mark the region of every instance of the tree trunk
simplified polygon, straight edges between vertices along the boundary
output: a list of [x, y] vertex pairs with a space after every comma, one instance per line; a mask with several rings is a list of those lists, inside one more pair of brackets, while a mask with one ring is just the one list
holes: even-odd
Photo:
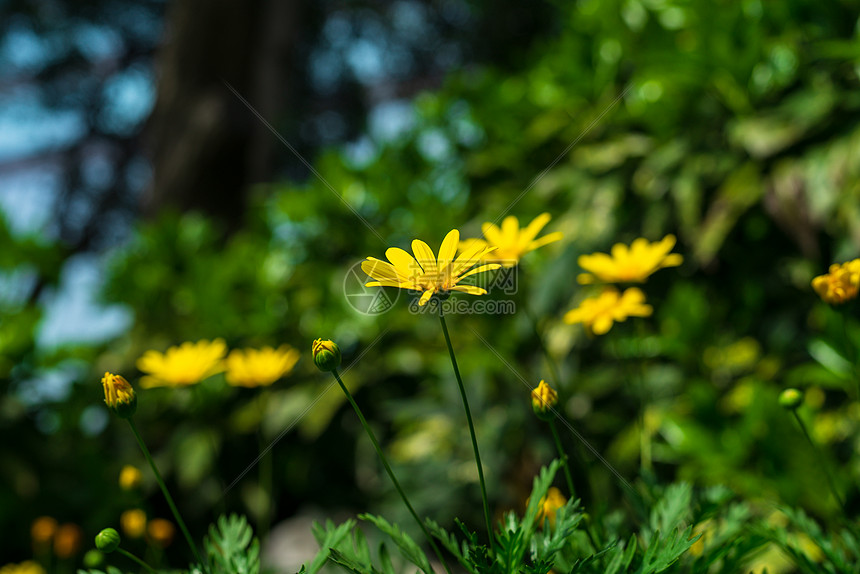
[[199, 210], [220, 220], [229, 232], [241, 226], [250, 182], [266, 181], [271, 175], [272, 142], [277, 141], [254, 115], [226, 86], [228, 81], [261, 115], [272, 123], [287, 101], [286, 80], [293, 51], [300, 12], [299, 0], [175, 0], [169, 8], [166, 19], [166, 40], [157, 60], [157, 99], [147, 127], [153, 170], [152, 186], [144, 198], [144, 213], [151, 217], [167, 207], [182, 211]]

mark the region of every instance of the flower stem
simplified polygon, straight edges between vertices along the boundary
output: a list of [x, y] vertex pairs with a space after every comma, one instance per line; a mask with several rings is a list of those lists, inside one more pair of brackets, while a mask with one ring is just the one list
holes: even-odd
[[556, 389], [561, 388], [561, 377], [555, 361], [549, 351], [544, 342], [538, 326], [538, 322], [535, 316], [525, 303], [522, 304], [523, 308], [527, 317], [531, 324], [538, 344], [548, 366]]
[[804, 435], [812, 447], [826, 476], [829, 486], [841, 509], [844, 513], [845, 509], [845, 505], [836, 488], [835, 483], [828, 467], [819, 449], [812, 439], [804, 423], [795, 409], [792, 412], [800, 427]]
[[133, 420], [130, 416], [127, 420], [138, 443], [153, 472], [160, 487], [176, 520], [192, 551], [197, 562], [208, 572], [208, 566], [204, 563], [199, 554], [196, 546], [176, 506], [150, 453], [137, 429]]
[[[559, 435], [554, 420], [550, 418], [549, 424], [555, 443], [562, 465], [570, 494], [571, 499], [576, 498], [574, 485], [569, 468], [568, 457], [565, 452]], [[597, 542], [590, 525], [586, 524], [585, 531], [595, 551], [598, 552], [600, 547]], [[590, 520], [586, 520], [588, 523]]]
[[352, 395], [342, 380], [337, 369], [331, 371], [357, 415], [365, 431], [369, 437], [385, 469], [396, 489], [410, 513], [419, 526], [448, 574], [452, 572], [427, 528], [417, 514], [406, 495], [395, 475], [375, 435], [366, 420], [361, 410], [355, 401]]
[[493, 533], [485, 482], [474, 426], [464, 386], [461, 377], [441, 305], [439, 316], [444, 336], [450, 356], [454, 371], [458, 384], [470, 432], [479, 478], [480, 486], [482, 494], [483, 506], [490, 547], [493, 542]]
[[157, 571], [142, 560], [136, 556], [125, 550], [121, 548], [117, 548], [116, 551], [119, 553], [135, 562], [153, 574], [157, 574]]
[[561, 460], [571, 498], [576, 498], [575, 490], [568, 463], [568, 458], [563, 448], [554, 420], [550, 419], [549, 424], [559, 456]]

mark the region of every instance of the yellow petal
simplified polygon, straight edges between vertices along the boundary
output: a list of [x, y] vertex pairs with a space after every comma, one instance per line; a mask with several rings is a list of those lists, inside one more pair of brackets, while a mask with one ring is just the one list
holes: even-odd
[[491, 264], [486, 264], [475, 268], [463, 274], [458, 276], [460, 279], [483, 272], [498, 269], [502, 266], [499, 264], [493, 263]]
[[424, 273], [428, 275], [433, 275], [437, 274], [436, 258], [433, 252], [425, 242], [415, 238], [412, 243], [412, 248], [416, 259], [423, 269]]
[[369, 258], [361, 262], [361, 268], [366, 274], [375, 279], [380, 280], [394, 280], [399, 281], [403, 279], [394, 266], [387, 262], [372, 258]]
[[533, 220], [529, 224], [520, 234], [520, 242], [522, 246], [528, 245], [540, 232], [546, 225], [550, 221], [551, 217], [549, 213], [542, 213]]
[[463, 253], [478, 246], [481, 248], [487, 246], [487, 242], [485, 240], [477, 238], [468, 238], [470, 239], [461, 240], [458, 246], [458, 252]]
[[405, 279], [414, 280], [421, 276], [422, 271], [421, 267], [417, 262], [413, 256], [404, 250], [396, 247], [393, 247], [386, 250], [386, 257], [392, 264], [401, 277]]
[[527, 245], [527, 250], [534, 250], [538, 248], [548, 244], [562, 239], [564, 235], [560, 232], [554, 232], [544, 236], [539, 239], [533, 241]]
[[487, 223], [482, 224], [482, 233], [489, 243], [496, 245], [500, 245], [504, 243], [504, 240], [501, 231], [497, 226], [489, 222], [485, 222]]
[[452, 291], [457, 291], [475, 295], [483, 295], [488, 292], [484, 289], [476, 286], [470, 285], [457, 285], [451, 288]]
[[509, 215], [502, 221], [501, 232], [504, 238], [505, 243], [515, 243], [519, 234], [519, 225], [518, 220], [514, 215]]
[[436, 289], [429, 289], [423, 293], [419, 301], [419, 306], [424, 306], [430, 299], [434, 293]]
[[452, 229], [446, 236], [443, 241], [439, 251], [438, 262], [438, 266], [439, 272], [444, 274], [448, 272], [448, 267], [455, 257], [459, 240], [459, 231], [456, 229]]

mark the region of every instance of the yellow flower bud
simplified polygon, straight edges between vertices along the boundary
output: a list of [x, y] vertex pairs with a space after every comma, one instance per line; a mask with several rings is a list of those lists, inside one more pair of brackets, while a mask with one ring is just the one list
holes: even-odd
[[315, 365], [322, 371], [329, 372], [336, 370], [341, 362], [341, 353], [337, 344], [330, 340], [316, 339], [312, 346], [312, 352]]
[[132, 490], [140, 485], [142, 478], [141, 470], [131, 465], [125, 465], [121, 470], [119, 477], [119, 485], [124, 490]]
[[105, 404], [119, 416], [122, 418], [129, 418], [135, 413], [137, 405], [137, 397], [133, 388], [122, 376], [113, 374], [106, 372], [102, 380], [105, 397]]
[[796, 410], [803, 402], [803, 393], [795, 388], [790, 388], [783, 390], [779, 397], [779, 402], [782, 407], [788, 410]]
[[62, 525], [58, 528], [54, 538], [54, 552], [60, 559], [70, 558], [76, 554], [80, 550], [83, 534], [81, 528], [75, 524], [68, 523]]
[[120, 517], [120, 525], [125, 535], [131, 538], [141, 538], [145, 532], [147, 520], [145, 512], [139, 509], [131, 509], [122, 513]]
[[171, 521], [161, 518], [154, 518], [149, 523], [147, 529], [148, 539], [156, 546], [163, 548], [169, 546], [173, 539], [176, 529]]
[[556, 391], [546, 384], [542, 379], [536, 389], [532, 390], [531, 394], [533, 410], [536, 416], [542, 420], [548, 421], [554, 417], [552, 409], [558, 403], [558, 396]]
[[35, 546], [43, 546], [52, 540], [56, 532], [58, 525], [57, 521], [53, 518], [48, 516], [43, 516], [35, 519], [31, 526], [31, 537]]

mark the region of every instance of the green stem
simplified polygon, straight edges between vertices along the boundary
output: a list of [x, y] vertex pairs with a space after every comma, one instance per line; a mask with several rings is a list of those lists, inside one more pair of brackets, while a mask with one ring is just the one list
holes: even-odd
[[[569, 457], [566, 455], [559, 435], [554, 420], [550, 418], [549, 424], [563, 468], [571, 499], [576, 498], [574, 485], [568, 462]], [[598, 552], [600, 548], [592, 531], [590, 526], [586, 526], [585, 531], [595, 551]]]
[[493, 532], [483, 470], [478, 447], [477, 439], [465, 389], [463, 384], [454, 352], [443, 312], [442, 306], [440, 304], [440, 320], [444, 336], [449, 352], [455, 375], [457, 380], [469, 427], [479, 478], [480, 486], [482, 494], [483, 506], [490, 547], [493, 543]]
[[544, 342], [538, 327], [537, 319], [525, 303], [523, 303], [523, 306], [525, 313], [531, 324], [537, 341], [542, 353], [549, 368], [555, 388], [557, 389], [561, 388], [561, 378], [560, 373], [554, 360]]
[[795, 409], [792, 412], [800, 427], [804, 435], [812, 447], [826, 476], [829, 486], [841, 509], [844, 513], [845, 509], [845, 505], [836, 488], [835, 483], [828, 467], [820, 451], [817, 446], [813, 441], [805, 425]]
[[352, 406], [371, 441], [385, 469], [396, 489], [410, 513], [423, 532], [429, 543], [448, 574], [452, 572], [427, 528], [420, 518], [409, 501], [405, 493], [395, 475], [380, 445], [357, 403], [335, 369], [332, 373]]
[[568, 464], [568, 458], [563, 448], [554, 420], [550, 419], [548, 422], [554, 439], [558, 454], [561, 460], [571, 498], [576, 498], [574, 485]]
[[142, 560], [136, 556], [125, 550], [121, 548], [117, 548], [116, 551], [135, 562], [153, 574], [157, 574], [157, 571]]
[[841, 317], [843, 336], [843, 343], [845, 358], [849, 363], [852, 377], [854, 378], [857, 383], [857, 399], [860, 400], [860, 377], [858, 377], [858, 372], [857, 363], [854, 357], [848, 329], [848, 318], [846, 313], [838, 313]]
[[196, 546], [176, 506], [150, 453], [137, 429], [133, 419], [129, 417], [127, 420], [138, 443], [145, 457], [149, 463], [159, 485], [177, 522], [187, 541], [198, 563], [208, 572], [208, 566], [204, 563], [199, 554]]

